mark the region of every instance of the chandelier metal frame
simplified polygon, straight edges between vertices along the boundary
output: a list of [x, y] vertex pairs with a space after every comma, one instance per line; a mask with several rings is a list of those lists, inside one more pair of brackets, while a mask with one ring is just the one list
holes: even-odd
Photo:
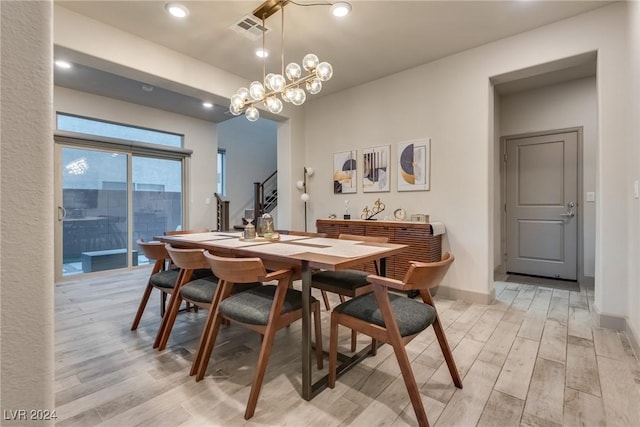
[[[329, 80], [333, 74], [333, 67], [327, 62], [320, 62], [316, 54], [306, 54], [302, 61], [302, 67], [294, 62], [284, 65], [284, 8], [291, 0], [267, 0], [253, 11], [253, 15], [262, 20], [262, 48], [265, 49], [265, 20], [280, 10], [281, 14], [281, 74], [266, 73], [266, 58], [263, 58], [263, 82], [253, 81], [248, 88], [242, 87], [231, 97], [229, 111], [237, 116], [243, 113], [249, 121], [256, 121], [260, 115], [256, 105], [262, 104], [272, 113], [279, 114], [284, 106], [283, 101], [298, 106], [303, 104], [306, 99], [305, 89], [311, 94], [318, 94], [322, 88], [322, 82]], [[307, 72], [306, 76], [301, 75], [303, 70]]]

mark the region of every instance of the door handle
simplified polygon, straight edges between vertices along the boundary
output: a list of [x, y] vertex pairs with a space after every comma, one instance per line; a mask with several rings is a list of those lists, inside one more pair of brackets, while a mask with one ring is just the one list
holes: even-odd
[[562, 217], [565, 218], [571, 218], [575, 216], [574, 210], [575, 204], [573, 201], [567, 202], [568, 212], [559, 215]]
[[64, 207], [60, 206], [58, 206], [58, 221], [62, 221], [65, 219], [66, 215], [66, 210]]

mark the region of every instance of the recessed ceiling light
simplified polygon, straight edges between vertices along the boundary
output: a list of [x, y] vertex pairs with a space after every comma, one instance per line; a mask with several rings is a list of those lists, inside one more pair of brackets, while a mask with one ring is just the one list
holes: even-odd
[[66, 69], [70, 69], [72, 66], [72, 64], [70, 62], [62, 60], [56, 60], [55, 63], [56, 66], [60, 68]]
[[269, 56], [269, 51], [265, 49], [261, 48], [257, 48], [255, 52], [256, 56], [257, 56], [260, 58], [265, 58]]
[[213, 108], [213, 104], [210, 102], [206, 102], [206, 101], [202, 103], [202, 106], [205, 108], [209, 109]]
[[173, 16], [179, 18], [184, 18], [189, 15], [189, 10], [183, 5], [179, 3], [167, 3], [165, 6], [166, 10]]
[[334, 16], [339, 17], [343, 17], [349, 14], [352, 8], [350, 4], [346, 2], [336, 2], [338, 3], [334, 3], [331, 7], [331, 11]]

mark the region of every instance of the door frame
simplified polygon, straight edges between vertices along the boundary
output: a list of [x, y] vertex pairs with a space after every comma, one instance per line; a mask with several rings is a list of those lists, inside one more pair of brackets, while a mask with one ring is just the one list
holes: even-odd
[[583, 126], [564, 128], [541, 131], [501, 136], [500, 139], [500, 151], [501, 155], [500, 164], [500, 200], [501, 236], [500, 240], [501, 250], [500, 271], [504, 273], [506, 269], [507, 243], [506, 239], [507, 233], [506, 198], [507, 179], [506, 168], [506, 141], [510, 139], [516, 139], [575, 132], [577, 137], [577, 184], [577, 253], [577, 283], [585, 283], [584, 268], [584, 241], [583, 218], [583, 205], [584, 201], [583, 186]]

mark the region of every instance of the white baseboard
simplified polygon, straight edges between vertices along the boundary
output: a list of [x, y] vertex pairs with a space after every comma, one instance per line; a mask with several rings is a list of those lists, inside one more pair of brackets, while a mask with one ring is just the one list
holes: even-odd
[[627, 326], [627, 322], [626, 318], [621, 316], [604, 313], [594, 304], [593, 320], [597, 326], [604, 328], [616, 330], [621, 331], [625, 331]]
[[495, 299], [495, 289], [492, 287], [490, 294], [481, 293], [443, 286], [439, 286], [431, 293], [442, 298], [456, 300], [461, 300], [470, 303], [490, 305]]
[[596, 325], [600, 327], [625, 332], [629, 341], [638, 360], [640, 360], [640, 335], [629, 322], [627, 318], [615, 315], [606, 314], [601, 312], [598, 307], [594, 305], [593, 319]]
[[580, 284], [590, 288], [593, 289], [595, 285], [595, 278], [592, 276], [584, 276], [579, 282]]
[[637, 330], [636, 332], [633, 328], [629, 322], [626, 322], [626, 328], [625, 332], [627, 333], [627, 337], [632, 347], [637, 360], [640, 361], [640, 335]]

